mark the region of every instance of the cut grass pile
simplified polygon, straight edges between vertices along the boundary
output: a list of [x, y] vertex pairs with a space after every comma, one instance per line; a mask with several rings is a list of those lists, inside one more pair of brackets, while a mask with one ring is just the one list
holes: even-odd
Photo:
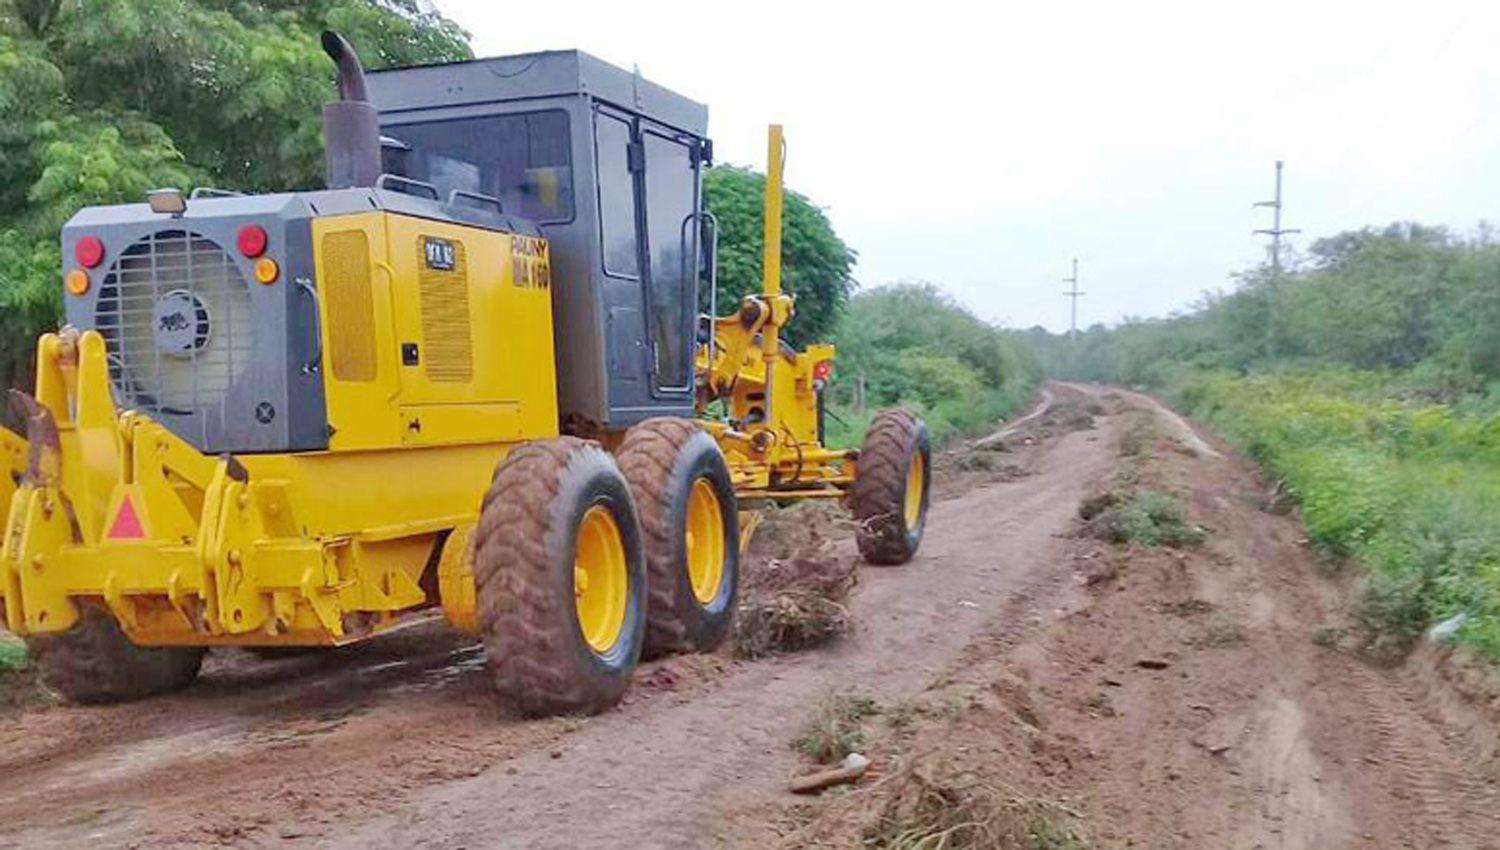
[[732, 639], [733, 652], [741, 658], [754, 659], [813, 648], [827, 643], [848, 632], [853, 624], [845, 603], [857, 580], [856, 562], [851, 556], [837, 553], [827, 535], [835, 524], [850, 522], [846, 516], [832, 512], [838, 507], [806, 502], [787, 509], [767, 508], [746, 562], [746, 572], [742, 580], [742, 598], [737, 612]]
[[1078, 509], [1089, 533], [1099, 539], [1118, 544], [1133, 543], [1155, 547], [1187, 548], [1201, 544], [1206, 539], [1206, 530], [1190, 521], [1181, 499], [1174, 494], [1155, 489], [1143, 489], [1123, 492], [1110, 491], [1085, 499]]

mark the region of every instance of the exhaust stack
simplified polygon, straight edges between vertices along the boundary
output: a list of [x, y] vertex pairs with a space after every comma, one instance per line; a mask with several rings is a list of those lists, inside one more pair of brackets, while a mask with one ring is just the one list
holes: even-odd
[[363, 68], [353, 48], [346, 39], [332, 31], [324, 31], [321, 36], [322, 46], [337, 67], [340, 99], [323, 105], [323, 114], [328, 188], [373, 187], [381, 172], [378, 112], [368, 100]]

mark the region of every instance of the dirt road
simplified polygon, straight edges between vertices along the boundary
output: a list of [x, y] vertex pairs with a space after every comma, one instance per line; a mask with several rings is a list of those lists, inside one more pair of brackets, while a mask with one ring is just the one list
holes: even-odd
[[[718, 656], [684, 657], [644, 666], [625, 705], [601, 717], [522, 723], [497, 719], [476, 646], [430, 623], [347, 652], [269, 662], [230, 652], [213, 656], [200, 683], [180, 695], [112, 709], [32, 704], [0, 718], [0, 846], [243, 846], [628, 847], [849, 843], [862, 827], [838, 811], [884, 793], [878, 779], [823, 804], [797, 805], [782, 787], [802, 767], [788, 743], [818, 701], [830, 693], [860, 692], [882, 705], [944, 705], [889, 740], [872, 731], [871, 752], [882, 775], [928, 751], [1068, 805], [1089, 844], [1158, 847], [1499, 847], [1493, 735], [1484, 709], [1425, 658], [1394, 671], [1374, 668], [1338, 647], [1348, 580], [1327, 575], [1301, 543], [1296, 519], [1261, 510], [1266, 486], [1225, 447], [1140, 396], [1074, 385], [1053, 385], [1050, 406], [1004, 438], [1003, 463], [946, 462], [921, 554], [904, 568], [864, 568], [850, 607], [858, 630], [831, 648], [755, 663]], [[1186, 495], [1193, 521], [1210, 528], [1207, 544], [1186, 552], [1115, 546], [1076, 536], [1079, 501], [1115, 482], [1126, 466]], [[1144, 455], [1122, 456], [1122, 440], [1155, 421]], [[832, 557], [856, 557], [846, 539]]]

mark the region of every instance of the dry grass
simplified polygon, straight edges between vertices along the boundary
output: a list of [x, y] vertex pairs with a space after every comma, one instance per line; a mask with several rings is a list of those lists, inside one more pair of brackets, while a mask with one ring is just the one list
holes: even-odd
[[851, 753], [860, 751], [866, 744], [864, 721], [878, 713], [879, 708], [873, 699], [858, 695], [830, 693], [819, 700], [814, 714], [793, 742], [794, 749], [813, 761], [822, 764], [832, 764], [842, 760]]

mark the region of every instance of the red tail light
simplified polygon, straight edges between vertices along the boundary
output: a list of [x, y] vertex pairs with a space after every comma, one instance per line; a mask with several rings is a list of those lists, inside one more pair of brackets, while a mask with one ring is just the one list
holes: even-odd
[[237, 248], [245, 257], [253, 259], [259, 257], [266, 251], [268, 240], [267, 232], [259, 226], [251, 224], [239, 229], [237, 237]]
[[824, 360], [815, 364], [812, 371], [813, 376], [815, 380], [825, 381], [830, 377], [832, 370], [832, 365], [830, 361]]
[[104, 255], [104, 245], [96, 236], [83, 236], [75, 245], [75, 257], [79, 264], [86, 268], [95, 268], [101, 263]]

